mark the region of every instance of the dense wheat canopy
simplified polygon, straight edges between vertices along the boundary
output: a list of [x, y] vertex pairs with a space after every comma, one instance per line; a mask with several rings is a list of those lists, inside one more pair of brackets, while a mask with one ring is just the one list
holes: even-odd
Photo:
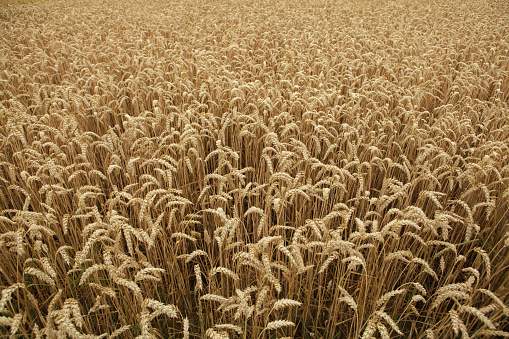
[[5, 337], [58, 338], [466, 338], [509, 337], [509, 10], [506, 1], [465, 0], [423, 1], [227, 0], [223, 1], [91, 0], [1, 5], [0, 15], [0, 334]]

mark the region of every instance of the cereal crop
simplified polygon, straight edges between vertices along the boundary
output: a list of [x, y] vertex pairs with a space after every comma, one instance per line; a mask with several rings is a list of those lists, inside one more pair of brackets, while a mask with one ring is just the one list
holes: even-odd
[[220, 0], [77, 0], [73, 1], [2, 1], [0, 16], [0, 336], [12, 338], [390, 338], [509, 338], [509, 7], [507, 1], [487, 0]]

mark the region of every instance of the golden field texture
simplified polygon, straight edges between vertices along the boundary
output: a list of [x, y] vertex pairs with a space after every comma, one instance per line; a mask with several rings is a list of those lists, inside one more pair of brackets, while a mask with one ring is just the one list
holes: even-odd
[[314, 1], [173, 1], [110, 1], [106, 0], [3, 5], [0, 14], [0, 336], [34, 338], [472, 338], [509, 337], [509, 14], [506, 1]]

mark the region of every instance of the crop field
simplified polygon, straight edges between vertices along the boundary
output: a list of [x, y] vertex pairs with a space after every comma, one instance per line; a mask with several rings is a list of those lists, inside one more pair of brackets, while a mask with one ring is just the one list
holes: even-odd
[[0, 338], [329, 338], [509, 338], [509, 2], [492, 0], [278, 0], [172, 0], [2, 1], [0, 16]]

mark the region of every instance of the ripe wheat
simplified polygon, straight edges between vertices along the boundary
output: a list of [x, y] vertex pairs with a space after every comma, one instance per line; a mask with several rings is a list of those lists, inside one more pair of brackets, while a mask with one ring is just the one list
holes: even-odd
[[400, 338], [509, 337], [509, 251], [509, 72], [508, 7], [505, 0], [386, 1], [259, 0], [220, 1], [4, 1], [0, 6], [0, 209], [0, 336], [46, 338], [70, 337], [299, 338]]

